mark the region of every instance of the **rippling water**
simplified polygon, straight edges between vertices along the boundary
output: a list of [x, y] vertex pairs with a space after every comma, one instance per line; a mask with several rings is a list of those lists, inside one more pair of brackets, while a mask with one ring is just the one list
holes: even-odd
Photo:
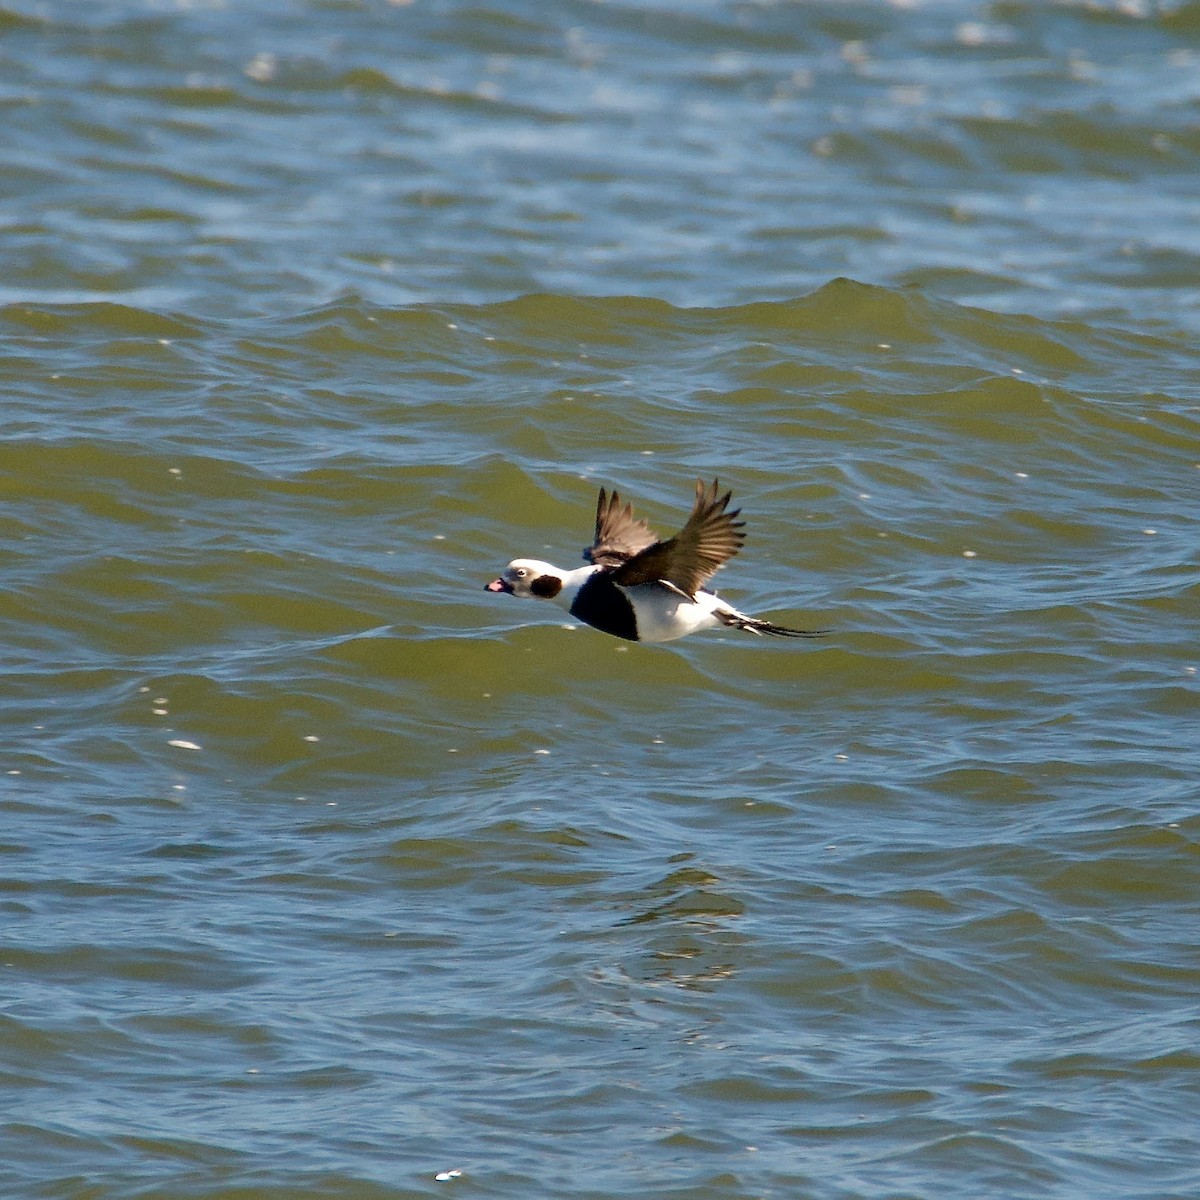
[[[1184, 1200], [1200, 1192], [1196, 1122], [1200, 522], [1200, 349], [1196, 344], [1195, 5], [770, 4], [470, 6], [418, 3], [7, 5], [0, 13], [4, 137], [0, 627], [8, 670], [0, 704], [0, 1072], [8, 1101], [0, 1142], [3, 1194], [76, 1200], [486, 1197], [859, 1198], [1030, 1197]], [[663, 649], [622, 643], [481, 587], [517, 554], [575, 565], [600, 485], [619, 487], [664, 534], [685, 516], [695, 476], [719, 476], [744, 507], [750, 540], [719, 581], [738, 607], [832, 634], [800, 645], [711, 632]]]

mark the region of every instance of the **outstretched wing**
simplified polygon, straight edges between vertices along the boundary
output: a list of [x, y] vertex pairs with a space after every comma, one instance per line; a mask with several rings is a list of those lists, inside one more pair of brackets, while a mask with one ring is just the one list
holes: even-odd
[[613, 571], [613, 581], [625, 587], [655, 581], [665, 582], [689, 597], [693, 597], [721, 565], [740, 550], [745, 536], [741, 531], [745, 523], [734, 520], [741, 510], [726, 511], [732, 492], [718, 497], [719, 483], [715, 479], [709, 488], [701, 480], [697, 480], [694, 507], [683, 529], [672, 538], [649, 545]]
[[618, 567], [649, 547], [659, 544], [658, 536], [644, 521], [634, 517], [631, 504], [623, 505], [615, 489], [610, 496], [601, 487], [597, 506], [594, 544], [583, 551], [585, 559], [598, 565], [611, 568]]

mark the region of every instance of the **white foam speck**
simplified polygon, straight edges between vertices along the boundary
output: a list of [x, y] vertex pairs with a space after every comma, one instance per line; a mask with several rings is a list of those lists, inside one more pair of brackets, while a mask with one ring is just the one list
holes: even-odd
[[170, 739], [167, 744], [173, 747], [190, 750], [200, 750], [201, 746], [194, 742], [183, 739]]
[[303, 740], [310, 743], [314, 743], [319, 742], [320, 739], [318, 735], [311, 735], [304, 735]]
[[163, 716], [169, 715], [168, 709], [159, 707], [155, 707], [157, 708], [152, 709], [153, 714]]
[[973, 558], [977, 557], [977, 552], [973, 550], [964, 550], [962, 553], [963, 557], [968, 558]]
[[1142, 532], [1146, 535], [1156, 535], [1158, 532], [1158, 530], [1153, 528], [1145, 528]]
[[267, 52], [260, 52], [243, 67], [243, 74], [257, 82], [264, 83], [272, 81], [276, 76], [278, 69], [278, 60], [274, 54]]
[[443, 1182], [453, 1180], [461, 1177], [463, 1173], [460, 1169], [450, 1169], [450, 1170], [439, 1172], [434, 1177], [436, 1181]]
[[551, 750], [547, 749], [538, 749], [533, 752], [537, 755], [549, 755]]

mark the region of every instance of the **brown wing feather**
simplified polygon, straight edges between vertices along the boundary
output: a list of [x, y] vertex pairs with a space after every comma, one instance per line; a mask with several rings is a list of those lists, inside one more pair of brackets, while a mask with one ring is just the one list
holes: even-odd
[[614, 489], [610, 497], [601, 487], [597, 505], [594, 544], [583, 551], [585, 559], [599, 565], [613, 567], [621, 565], [642, 551], [658, 543], [658, 536], [645, 521], [635, 518], [630, 504], [622, 505], [619, 495]]
[[623, 586], [658, 581], [666, 582], [692, 598], [722, 564], [738, 552], [744, 541], [743, 522], [735, 521], [741, 510], [726, 511], [732, 495], [729, 491], [718, 498], [719, 483], [715, 479], [709, 488], [701, 480], [697, 480], [695, 502], [688, 521], [675, 537], [651, 545], [614, 570], [613, 580]]

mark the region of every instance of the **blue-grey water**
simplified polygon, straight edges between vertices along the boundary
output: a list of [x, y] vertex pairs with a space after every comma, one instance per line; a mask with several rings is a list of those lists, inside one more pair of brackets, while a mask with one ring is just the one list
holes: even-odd
[[[42, 1200], [387, 1200], [455, 1196], [508, 1200], [1193, 1200], [1200, 1192], [1200, 8], [1191, 3], [849, 3], [220, 2], [5, 0], [0, 8], [0, 785], [0, 1196]], [[739, 608], [830, 635], [798, 644], [721, 631], [649, 648], [578, 627], [558, 609], [483, 592], [510, 557], [578, 563], [600, 486], [617, 487], [665, 535], [685, 518], [696, 476], [718, 476], [744, 508], [749, 540], [717, 582]]]

